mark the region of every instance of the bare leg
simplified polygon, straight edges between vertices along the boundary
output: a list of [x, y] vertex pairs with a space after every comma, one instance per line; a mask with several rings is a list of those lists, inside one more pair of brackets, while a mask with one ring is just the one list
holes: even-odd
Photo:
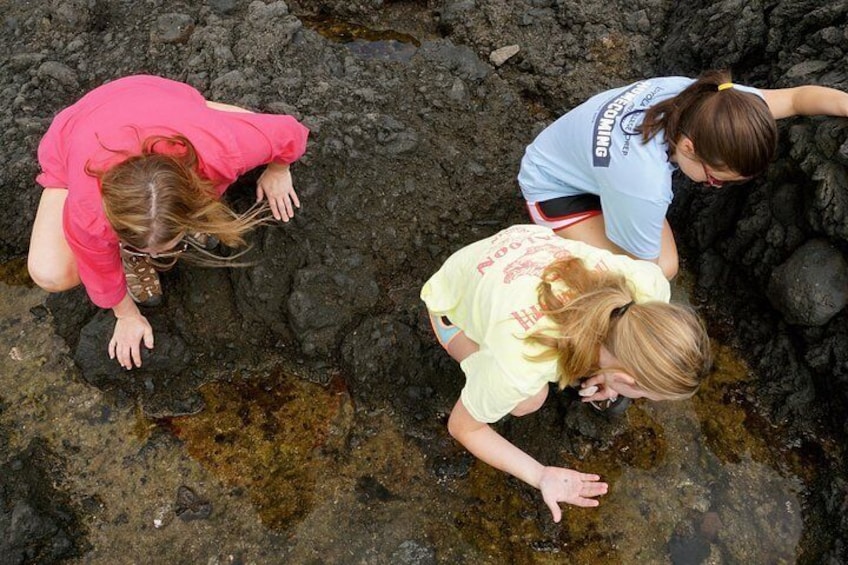
[[[608, 250], [618, 254], [628, 254], [606, 237], [603, 215], [597, 215], [556, 232], [559, 236], [569, 239], [581, 241], [596, 247]], [[678, 255], [675, 240], [668, 222], [664, 221], [661, 243], [660, 257], [656, 260], [668, 280], [675, 277], [678, 271]]]
[[64, 236], [62, 215], [67, 193], [67, 189], [47, 188], [43, 190], [33, 227], [28, 258], [28, 267], [30, 276], [37, 285], [50, 292], [57, 292], [75, 287], [80, 281], [75, 258]]
[[456, 362], [462, 362], [465, 358], [479, 350], [479, 345], [464, 334], [461, 330], [450, 342], [446, 350]]

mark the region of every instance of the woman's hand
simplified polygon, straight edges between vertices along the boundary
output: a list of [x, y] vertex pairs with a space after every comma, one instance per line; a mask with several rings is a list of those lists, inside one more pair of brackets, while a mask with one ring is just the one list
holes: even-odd
[[563, 514], [558, 502], [563, 502], [582, 507], [594, 507], [599, 505], [599, 501], [595, 497], [608, 493], [608, 484], [600, 481], [599, 475], [582, 473], [574, 470], [556, 467], [545, 467], [543, 471], [538, 485], [544, 501], [551, 511], [554, 522], [559, 523]]
[[294, 190], [289, 166], [275, 163], [269, 163], [257, 182], [257, 202], [261, 202], [266, 196], [274, 218], [287, 222], [294, 214], [294, 208], [300, 208], [300, 202]]
[[596, 402], [606, 400], [614, 400], [618, 397], [618, 393], [608, 386], [608, 373], [601, 373], [592, 376], [584, 380], [581, 384], [578, 393], [581, 397], [582, 402]]
[[108, 350], [110, 359], [117, 359], [120, 365], [128, 370], [133, 368], [133, 361], [137, 367], [141, 367], [142, 361], [140, 346], [142, 341], [147, 349], [152, 349], [154, 345], [154, 339], [152, 327], [144, 316], [137, 312], [124, 316], [118, 316], [112, 338], [109, 343]]

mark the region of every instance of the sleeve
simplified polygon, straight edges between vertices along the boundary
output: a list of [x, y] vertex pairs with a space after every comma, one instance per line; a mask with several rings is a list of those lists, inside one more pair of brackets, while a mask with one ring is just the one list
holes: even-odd
[[460, 397], [465, 407], [475, 420], [482, 423], [494, 423], [509, 413], [522, 401], [529, 396], [520, 391], [510, 380], [508, 376], [498, 364], [492, 353], [482, 348], [481, 350], [468, 356], [460, 365], [466, 376], [466, 383], [461, 392]]
[[41, 170], [36, 178], [36, 182], [45, 188], [67, 188], [68, 184], [67, 175], [67, 154], [65, 140], [62, 134], [68, 115], [68, 108], [56, 116], [45, 134], [40, 141], [37, 152], [38, 160]]
[[666, 202], [648, 200], [609, 189], [601, 193], [601, 198], [606, 234], [610, 241], [637, 258], [654, 261], [660, 254], [663, 227], [668, 206]]
[[655, 263], [643, 260], [637, 260], [625, 255], [614, 254], [609, 251], [592, 247], [580, 242], [570, 242], [570, 246], [574, 254], [582, 259], [588, 269], [611, 271], [623, 275], [627, 280], [636, 302], [657, 301], [669, 302], [671, 293], [669, 281], [665, 277], [660, 267]]
[[752, 94], [756, 96], [765, 102], [765, 98], [763, 94], [760, 89], [754, 87], [733, 83], [735, 88], [742, 92]]
[[126, 280], [122, 266], [118, 247], [114, 240], [114, 234], [100, 233], [92, 226], [81, 226], [74, 218], [72, 207], [66, 205], [64, 213], [64, 230], [67, 241], [75, 257], [80, 278], [86, 292], [94, 304], [102, 308], [111, 308], [120, 302], [126, 294]]
[[284, 164], [290, 164], [297, 160], [304, 154], [309, 130], [291, 116], [283, 115], [229, 112], [218, 110], [210, 110], [220, 114], [224, 114], [237, 146], [242, 156], [243, 173], [258, 166], [272, 162]]

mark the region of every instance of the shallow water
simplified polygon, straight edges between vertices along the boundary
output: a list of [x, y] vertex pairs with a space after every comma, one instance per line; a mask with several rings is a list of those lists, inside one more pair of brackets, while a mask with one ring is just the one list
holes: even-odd
[[[154, 421], [146, 419], [134, 404], [87, 385], [80, 378], [63, 343], [54, 335], [50, 317], [37, 309], [46, 295], [20, 281], [21, 266], [7, 268], [0, 284], [0, 406], [0, 423], [12, 454], [40, 436], [64, 461], [56, 481], [72, 498], [87, 530], [89, 548], [80, 563], [114, 563], [158, 553], [176, 562], [243, 563], [463, 563], [790, 563], [814, 553], [815, 529], [806, 508], [807, 494], [833, 449], [781, 435], [781, 430], [755, 414], [746, 387], [750, 372], [728, 349], [720, 347], [716, 372], [695, 400], [675, 403], [636, 402], [619, 422], [566, 436], [558, 425], [550, 442], [565, 465], [601, 474], [612, 486], [598, 509], [566, 508], [562, 525], [553, 524], [535, 492], [480, 463], [473, 464], [467, 474], [445, 475], [434, 471], [437, 457], [463, 457], [436, 419], [416, 429], [390, 407], [367, 410], [355, 407], [341, 379], [333, 377], [329, 388], [308, 383], [290, 374], [272, 354], [261, 366], [237, 367], [201, 389], [207, 409], [199, 415]], [[551, 400], [542, 413], [501, 426], [518, 441], [542, 422], [558, 421]], [[187, 487], [212, 507], [209, 516], [177, 515], [179, 487]]]
[[323, 16], [314, 17], [306, 16], [300, 16], [301, 20], [305, 26], [312, 29], [324, 37], [336, 43], [340, 43], [357, 57], [364, 59], [388, 60], [405, 62], [410, 60], [420, 46], [419, 40], [410, 35], [391, 30], [377, 30], [350, 22], [346, 22]]

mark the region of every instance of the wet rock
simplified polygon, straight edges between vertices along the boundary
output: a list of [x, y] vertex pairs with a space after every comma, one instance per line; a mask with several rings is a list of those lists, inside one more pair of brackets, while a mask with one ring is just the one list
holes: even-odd
[[433, 472], [437, 478], [454, 480], [466, 478], [469, 475], [470, 471], [476, 460], [473, 455], [463, 450], [447, 454], [442, 454], [434, 456], [431, 464]]
[[175, 506], [175, 513], [182, 521], [187, 522], [195, 520], [208, 519], [212, 512], [212, 506], [211, 502], [199, 496], [189, 486], [181, 485], [177, 491]]
[[254, 333], [261, 327], [267, 328], [279, 335], [289, 337], [291, 332], [288, 322], [288, 303], [292, 288], [294, 273], [304, 264], [306, 251], [303, 247], [297, 245], [298, 230], [288, 230], [269, 229], [255, 235], [259, 241], [251, 252], [244, 257], [244, 261], [252, 264], [247, 267], [236, 269], [231, 273], [234, 285], [234, 294], [237, 307], [242, 316], [249, 322], [258, 322], [258, 326], [254, 328]]
[[189, 38], [194, 30], [195, 25], [194, 18], [186, 14], [178, 13], [161, 14], [157, 19], [151, 31], [151, 39], [156, 42], [169, 43], [185, 43]]
[[371, 475], [366, 475], [357, 479], [356, 487], [357, 497], [359, 501], [363, 503], [380, 502], [386, 502], [398, 498], [379, 481]]
[[23, 452], [12, 455], [8, 461], [0, 465], [0, 553], [2, 562], [11, 565], [27, 563], [53, 563], [81, 556], [86, 544], [77, 510], [72, 506], [68, 495], [56, 489], [55, 485], [61, 481], [58, 472], [62, 464], [48, 448], [43, 440], [35, 440]]
[[50, 294], [45, 301], [45, 306], [52, 315], [57, 334], [64, 339], [70, 350], [75, 350], [79, 340], [81, 328], [100, 310], [89, 300], [84, 290], [81, 286], [69, 291]]
[[437, 564], [435, 548], [430, 545], [413, 540], [406, 540], [400, 544], [396, 550], [391, 555], [390, 562], [402, 565], [433, 565]]
[[668, 548], [670, 558], [673, 565], [696, 565], [705, 563], [710, 554], [710, 547], [709, 543], [700, 537], [692, 536], [682, 536], [674, 535], [669, 543]]
[[[81, 329], [79, 342], [74, 355], [74, 359], [81, 369], [85, 378], [90, 382], [104, 384], [109, 381], [126, 379], [128, 372], [117, 363], [117, 361], [108, 357], [108, 345], [114, 330], [115, 318], [110, 311], [101, 311]], [[171, 375], [179, 374], [188, 367], [192, 359], [192, 355], [182, 338], [164, 331], [156, 331], [155, 336], [155, 347], [151, 350], [141, 346], [142, 367], [133, 369], [135, 380], [147, 374], [163, 373]]]
[[799, 63], [793, 66], [787, 71], [785, 76], [788, 78], [799, 79], [805, 82], [809, 80], [809, 75], [814, 75], [829, 66], [829, 63], [825, 61], [815, 60], [810, 60]]
[[788, 323], [812, 326], [824, 325], [848, 304], [848, 264], [838, 249], [825, 240], [818, 239], [809, 241], [795, 251], [789, 259], [774, 270], [769, 283], [768, 294], [770, 301], [784, 316]]

